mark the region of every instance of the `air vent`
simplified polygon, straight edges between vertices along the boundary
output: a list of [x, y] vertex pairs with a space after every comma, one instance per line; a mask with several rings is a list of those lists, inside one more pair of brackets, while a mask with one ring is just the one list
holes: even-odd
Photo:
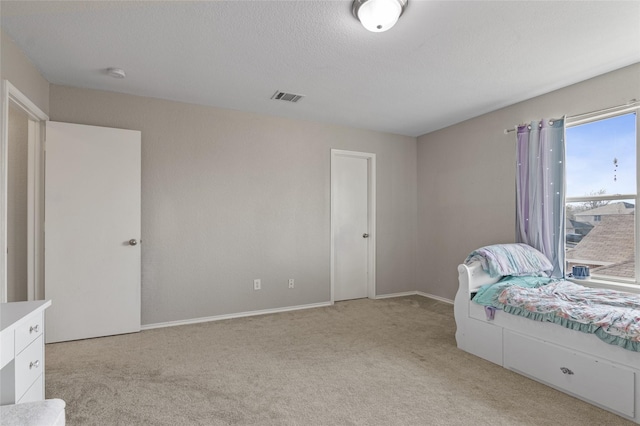
[[297, 102], [305, 96], [303, 95], [299, 95], [280, 91], [276, 91], [272, 97], [270, 99], [277, 100], [291, 102]]

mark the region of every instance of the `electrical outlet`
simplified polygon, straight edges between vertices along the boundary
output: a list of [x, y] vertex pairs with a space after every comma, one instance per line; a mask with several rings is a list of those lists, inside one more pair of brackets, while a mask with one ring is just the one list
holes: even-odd
[[295, 287], [295, 283], [294, 278], [293, 280], [292, 278], [288, 280], [288, 289], [289, 287], [291, 289]]
[[261, 279], [254, 279], [253, 288], [255, 290], [261, 290]]

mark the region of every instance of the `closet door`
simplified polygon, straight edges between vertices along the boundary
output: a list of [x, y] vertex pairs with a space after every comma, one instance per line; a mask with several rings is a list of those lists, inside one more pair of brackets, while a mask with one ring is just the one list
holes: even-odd
[[375, 154], [337, 150], [331, 150], [331, 218], [332, 248], [331, 252], [332, 300], [337, 301], [370, 297], [375, 298], [375, 200]]
[[46, 339], [47, 343], [135, 332], [140, 330], [141, 312], [141, 251], [140, 247], [141, 223], [141, 133], [136, 131], [54, 122], [48, 122], [46, 131], [45, 210], [45, 298], [53, 301], [46, 315]]

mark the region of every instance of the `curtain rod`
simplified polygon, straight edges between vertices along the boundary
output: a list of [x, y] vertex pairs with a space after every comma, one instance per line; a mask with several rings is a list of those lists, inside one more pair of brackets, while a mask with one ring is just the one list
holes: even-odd
[[[580, 114], [572, 116], [566, 116], [565, 118], [570, 121], [572, 125], [580, 124], [584, 121], [587, 121], [591, 119], [593, 115], [612, 115], [625, 112], [625, 111], [640, 108], [640, 101], [633, 99], [626, 104], [615, 106]], [[516, 125], [511, 129], [504, 129], [504, 134], [507, 134], [516, 131], [518, 127], [527, 124]], [[549, 120], [549, 125], [553, 124], [559, 118], [553, 118]]]

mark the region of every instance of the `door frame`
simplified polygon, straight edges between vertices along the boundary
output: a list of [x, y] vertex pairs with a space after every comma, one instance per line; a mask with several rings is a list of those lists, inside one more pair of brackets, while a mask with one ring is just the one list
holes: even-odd
[[8, 173], [8, 144], [9, 106], [13, 105], [25, 112], [28, 118], [28, 181], [27, 185], [28, 213], [27, 236], [28, 300], [37, 300], [42, 298], [44, 294], [43, 272], [44, 226], [43, 222], [44, 170], [44, 159], [45, 125], [49, 117], [20, 91], [7, 80], [2, 80], [2, 114], [0, 118], [2, 125], [2, 132], [0, 136], [0, 281], [0, 303], [7, 302], [7, 213]]
[[335, 246], [335, 205], [334, 196], [336, 183], [334, 177], [335, 157], [342, 156], [360, 158], [367, 160], [368, 200], [368, 231], [369, 235], [367, 249], [368, 253], [367, 260], [367, 297], [374, 300], [376, 296], [376, 187], [376, 155], [373, 153], [369, 153], [335, 149], [331, 149], [331, 170], [330, 175], [331, 209], [331, 233], [330, 274], [331, 288], [330, 301], [332, 305], [335, 300], [335, 264], [334, 259], [336, 247]]

